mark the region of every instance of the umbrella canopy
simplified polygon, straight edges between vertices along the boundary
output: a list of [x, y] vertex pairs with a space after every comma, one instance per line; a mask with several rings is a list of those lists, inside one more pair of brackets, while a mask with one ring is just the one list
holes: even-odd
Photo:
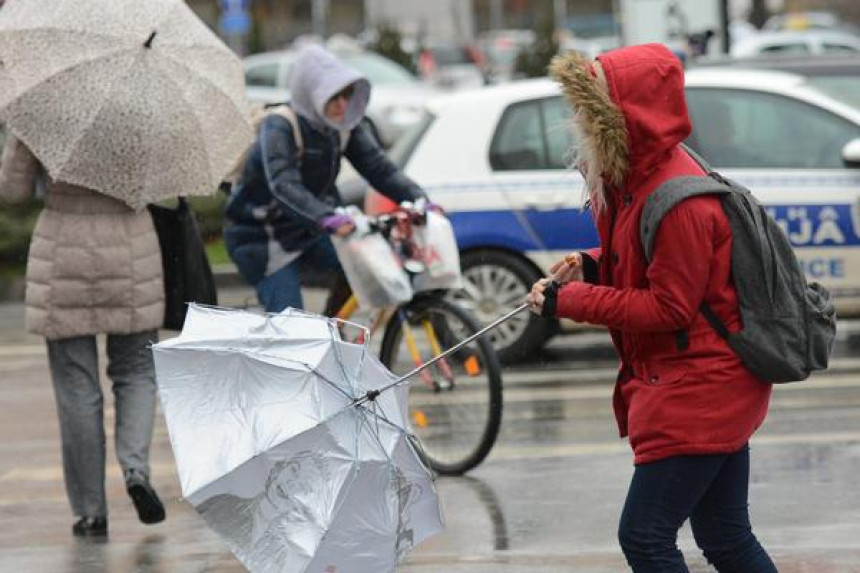
[[153, 346], [160, 394], [184, 495], [250, 571], [363, 573], [394, 571], [396, 565], [414, 545], [443, 528], [433, 480], [416, 451], [407, 425], [407, 388], [398, 385], [367, 401], [368, 392], [388, 385], [396, 378], [361, 345], [341, 341], [336, 323], [323, 317], [289, 310], [276, 316], [191, 305], [181, 336]]
[[252, 130], [248, 121], [241, 61], [201, 22], [182, 0], [8, 0], [0, 14], [0, 115], [11, 131], [29, 147], [55, 180], [87, 187], [117, 198], [138, 209], [151, 202], [180, 195], [212, 194], [252, 140]]

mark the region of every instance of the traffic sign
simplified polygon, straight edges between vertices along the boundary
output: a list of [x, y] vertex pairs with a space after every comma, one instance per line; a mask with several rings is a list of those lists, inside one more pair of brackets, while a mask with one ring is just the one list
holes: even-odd
[[220, 0], [222, 13], [218, 23], [222, 33], [229, 35], [238, 35], [247, 34], [251, 28], [251, 18], [249, 12], [250, 0]]

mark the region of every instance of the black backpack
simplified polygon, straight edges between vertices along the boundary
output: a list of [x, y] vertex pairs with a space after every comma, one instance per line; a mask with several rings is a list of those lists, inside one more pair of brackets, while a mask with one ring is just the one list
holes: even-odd
[[804, 380], [814, 371], [826, 369], [836, 333], [836, 318], [829, 291], [815, 283], [808, 283], [785, 233], [746, 188], [719, 175], [694, 153], [686, 150], [708, 172], [708, 176], [681, 176], [665, 182], [647, 198], [640, 220], [640, 238], [647, 263], [651, 260], [654, 239], [662, 217], [679, 202], [689, 197], [707, 194], [718, 194], [730, 224], [732, 235], [731, 270], [738, 297], [743, 329], [736, 333], [729, 332], [724, 323], [704, 301], [699, 309], [717, 333], [728, 342], [746, 367], [762, 381], [780, 383]]

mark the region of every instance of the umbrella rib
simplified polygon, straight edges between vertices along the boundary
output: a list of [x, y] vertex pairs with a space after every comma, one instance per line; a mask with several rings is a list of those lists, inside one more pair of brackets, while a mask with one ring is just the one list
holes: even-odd
[[378, 413], [374, 410], [370, 409], [362, 403], [354, 403], [344, 407], [341, 411], [347, 410], [351, 407], [361, 408], [366, 413], [372, 414], [376, 419], [384, 422], [392, 428], [407, 436], [412, 435], [408, 431], [389, 419], [385, 414], [383, 409], [375, 401], [374, 403], [382, 413]]
[[[175, 49], [192, 49], [195, 51], [204, 51], [211, 52], [215, 55], [224, 56], [228, 56], [232, 54], [227, 53], [215, 46], [199, 45], [190, 45], [188, 46], [176, 44], [167, 44], [166, 46]], [[190, 73], [203, 80], [209, 79], [202, 75], [196, 69], [190, 66], [184, 61], [176, 57], [164, 48], [159, 54], [160, 56], [170, 60], [186, 69]], [[219, 87], [220, 91], [229, 97], [230, 96]]]
[[[397, 429], [402, 431], [403, 430], [391, 423], [385, 418], [378, 415], [374, 410], [377, 408], [381, 409], [378, 404], [374, 403], [374, 408], [373, 410], [365, 408], [365, 412], [374, 414], [376, 425], [375, 432], [371, 432], [380, 450], [389, 462], [394, 462], [388, 454], [379, 436], [379, 420], [385, 421]], [[366, 415], [361, 417], [370, 425], [370, 420], [366, 420]]]
[[5, 107], [7, 108], [27, 94], [33, 89], [54, 78], [59, 75], [76, 69], [82, 66], [91, 64], [98, 61], [115, 57], [129, 50], [131, 48], [119, 48], [112, 51], [95, 56], [83, 61], [78, 61], [54, 71], [48, 76], [31, 86], [26, 91], [22, 92], [8, 102]]
[[[90, 129], [104, 110], [105, 103], [111, 99], [107, 96], [97, 108], [96, 112], [91, 117], [87, 127], [79, 131], [79, 137], [75, 139], [73, 143], [68, 146], [69, 152], [62, 164], [65, 166], [69, 159], [77, 154], [77, 149], [79, 145], [87, 135]], [[106, 93], [112, 93], [118, 82], [112, 82]], [[132, 68], [134, 64], [134, 58], [131, 63], [125, 71], [126, 75]], [[73, 69], [83, 64], [83, 62], [75, 66], [71, 66], [64, 71]], [[103, 59], [108, 56], [102, 56], [96, 59]], [[89, 60], [85, 63], [92, 63], [94, 60]], [[58, 171], [62, 171], [60, 168]]]
[[[220, 351], [238, 354], [244, 356], [258, 356], [266, 358], [271, 358], [279, 361], [292, 363], [304, 367], [310, 373], [314, 374], [321, 380], [330, 386], [352, 402], [346, 405], [334, 415], [338, 415], [343, 412], [353, 407], [363, 407], [365, 411], [370, 411], [364, 405], [367, 401], [371, 401], [365, 393], [357, 398], [351, 395], [308, 363], [303, 362], [296, 360], [263, 353], [258, 353], [255, 355], [251, 355], [236, 348], [227, 347], [219, 349]], [[203, 346], [186, 345], [181, 347], [174, 347], [173, 350], [200, 351], [206, 351], [211, 349]], [[382, 415], [374, 412], [374, 415], [385, 421], [395, 428], [399, 428], [399, 426], [388, 419], [381, 407], [378, 409], [382, 411]], [[392, 384], [383, 388], [383, 390], [391, 389]]]
[[[326, 527], [326, 531], [320, 539], [317, 548], [322, 544], [326, 534], [331, 528], [331, 524], [335, 522], [345, 504], [346, 499], [351, 492], [355, 484], [357, 475], [356, 472], [351, 472], [349, 483], [345, 486], [346, 490], [342, 496], [337, 506], [332, 510], [331, 517]], [[313, 557], [301, 571], [301, 573], [305, 573], [310, 569], [308, 569], [313, 562]]]
[[346, 368], [339, 345], [335, 344], [336, 339], [335, 334], [337, 326], [334, 322], [328, 321], [329, 332], [332, 342], [332, 348], [334, 349], [336, 361], [344, 378], [351, 384], [351, 389], [354, 394], [358, 387], [352, 385], [352, 381], [357, 378], [358, 373], [362, 372], [366, 351], [366, 346], [362, 346], [362, 348], [356, 369], [356, 374], [353, 376], [349, 376], [346, 371]]
[[[197, 113], [196, 114], [197, 107], [189, 102], [184, 101], [187, 106], [189, 111], [188, 115], [193, 118], [201, 140], [205, 140], [205, 130]], [[168, 74], [162, 74], [167, 81], [171, 82], [178, 92], [184, 94], [183, 87]], [[206, 156], [206, 162], [209, 168], [209, 176], [212, 177], [212, 159], [208, 145], [204, 149]], [[221, 181], [219, 177], [215, 177], [219, 181], [209, 181], [214, 190]], [[172, 62], [176, 60], [165, 54]], [[225, 94], [223, 94], [227, 99], [233, 101]], [[216, 90], [220, 92], [222, 90]]]
[[[204, 81], [205, 84], [211, 86], [217, 94], [225, 99], [237, 107], [242, 106], [242, 101], [238, 102], [228, 93], [217, 84], [211, 81], [181, 60], [175, 57], [163, 49], [160, 54], [165, 60], [169, 60], [189, 73]], [[197, 113], [197, 106], [189, 103], [190, 114], [194, 120], [202, 137], [204, 131], [203, 126]], [[208, 145], [205, 149], [207, 163], [210, 167], [210, 175], [212, 172], [213, 159]], [[224, 52], [213, 47], [209, 46], [200, 47], [192, 46], [196, 50], [205, 49], [223, 56]], [[182, 93], [182, 86], [172, 78], [168, 77], [167, 79], [172, 82], [177, 89]], [[220, 182], [220, 178], [216, 177], [219, 181], [211, 182], [215, 187]]]
[[[304, 367], [310, 373], [316, 374], [319, 378], [345, 397], [355, 402], [355, 398], [321, 373], [309, 364], [301, 361], [277, 356], [264, 353], [259, 353], [252, 355], [236, 348], [226, 347], [219, 349], [219, 351], [233, 353], [250, 357], [258, 356], [266, 358], [271, 358], [282, 362], [286, 362]], [[205, 351], [210, 351], [211, 349], [204, 346], [198, 346], [189, 345], [181, 347], [177, 346], [172, 350]], [[350, 407], [352, 404], [345, 406], [344, 410]]]
[[[298, 433], [290, 436], [267, 449], [276, 447], [284, 443], [298, 438], [318, 428], [322, 425], [327, 423], [346, 412], [346, 408], [339, 411]], [[265, 454], [269, 450], [263, 450], [251, 456], [233, 468], [230, 471], [249, 463], [253, 460]], [[220, 476], [198, 487], [190, 494], [185, 498], [192, 496], [196, 493], [208, 487], [220, 479]]]
[[[346, 491], [341, 497], [339, 502], [332, 512], [326, 531], [330, 529], [331, 525], [336, 521], [348, 498], [355, 484], [357, 475], [356, 472], [352, 472], [350, 478], [349, 482], [346, 486]], [[379, 438], [378, 433], [371, 432], [375, 439], [373, 441], [378, 445], [380, 450], [390, 465], [395, 463], [385, 450], [384, 446]], [[370, 426], [369, 422], [363, 414], [360, 418], [360, 423]], [[313, 560], [310, 561], [306, 567], [302, 569], [302, 573], [306, 573]], [[320, 545], [325, 537], [325, 532], [320, 540]], [[364, 412], [368, 412], [367, 408], [363, 408]], [[357, 451], [354, 456], [357, 458]], [[392, 424], [396, 429], [398, 427]]]
[[[126, 49], [121, 49], [113, 52], [99, 55], [85, 61], [81, 61], [65, 67], [59, 70], [55, 73], [32, 86], [27, 90], [11, 100], [5, 107], [7, 109], [37, 87], [42, 85], [45, 82], [61, 74], [72, 71], [86, 65], [90, 65], [98, 61], [116, 57], [127, 51]], [[76, 152], [77, 147], [80, 142], [86, 135], [89, 129], [98, 117], [105, 105], [102, 103], [93, 115], [87, 127], [79, 131], [80, 135], [76, 138], [72, 144], [68, 146], [69, 152], [61, 164], [65, 166], [68, 161]], [[116, 83], [112, 83], [109, 89], [112, 90]], [[132, 67], [133, 64], [128, 66], [128, 70]], [[103, 102], [108, 100], [110, 98], [105, 98]]]

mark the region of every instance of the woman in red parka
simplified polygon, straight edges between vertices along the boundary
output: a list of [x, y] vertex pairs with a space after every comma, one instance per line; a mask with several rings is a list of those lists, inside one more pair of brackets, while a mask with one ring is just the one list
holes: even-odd
[[748, 440], [766, 417], [772, 387], [754, 377], [698, 310], [706, 301], [734, 332], [741, 327], [737, 299], [730, 272], [731, 235], [728, 220], [716, 196], [701, 196], [683, 201], [665, 216], [655, 239], [652, 263], [646, 264], [639, 238], [639, 219], [646, 197], [664, 182], [678, 176], [704, 174], [702, 170], [680, 145], [692, 132], [684, 95], [684, 75], [681, 63], [664, 45], [649, 44], [612, 51], [590, 62], [573, 53], [555, 57], [550, 69], [574, 110], [574, 128], [580, 137], [575, 162], [585, 177], [589, 203], [597, 225], [601, 246], [592, 252], [571, 254], [552, 268], [559, 289], [543, 278], [528, 296], [535, 312], [609, 327], [621, 364], [612, 402], [621, 436], [628, 436], [634, 452], [635, 470], [619, 525], [619, 539], [628, 563], [636, 572], [673, 572], [688, 571], [676, 544], [678, 528], [689, 518], [697, 544], [718, 571], [751, 573], [777, 571], [751, 531], [748, 512], [749, 455]]

